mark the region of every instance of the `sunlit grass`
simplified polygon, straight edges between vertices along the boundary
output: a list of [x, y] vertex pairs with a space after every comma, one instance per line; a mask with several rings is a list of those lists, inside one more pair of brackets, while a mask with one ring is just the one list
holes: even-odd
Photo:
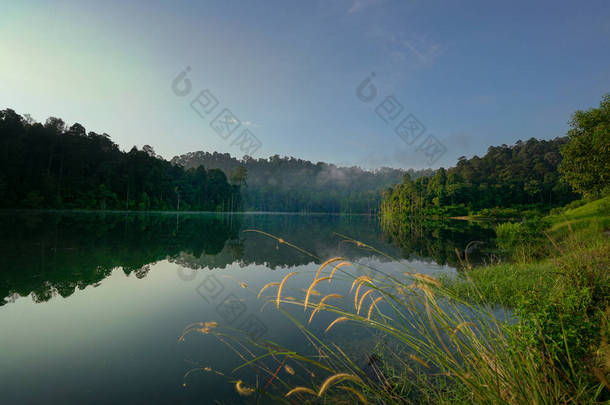
[[[198, 332], [215, 336], [228, 346], [244, 362], [231, 373], [244, 372], [248, 367], [255, 371], [250, 382], [244, 378], [232, 381], [238, 394], [263, 403], [367, 403], [390, 404], [419, 403], [546, 404], [593, 403], [604, 395], [604, 381], [610, 366], [608, 339], [600, 343], [600, 364], [595, 372], [600, 382], [596, 385], [578, 377], [570, 355], [572, 348], [566, 345], [567, 362], [557, 360], [545, 347], [534, 346], [509, 323], [495, 317], [491, 303], [514, 304], [517, 296], [534, 290], [545, 291], [554, 288], [553, 267], [545, 261], [536, 267], [504, 264], [483, 270], [468, 270], [468, 276], [462, 286], [448, 286], [431, 276], [413, 271], [404, 272], [401, 276], [389, 275], [375, 269], [365, 268], [340, 257], [334, 257], [323, 262], [312, 276], [311, 282], [301, 298], [283, 296], [283, 290], [289, 286], [297, 272], [287, 273], [280, 282], [266, 283], [257, 296], [273, 305], [289, 319], [307, 340], [313, 351], [302, 353], [269, 341], [254, 341], [237, 329], [212, 327], [204, 323], [189, 325], [183, 334]], [[377, 349], [364, 367], [334, 336], [344, 328], [365, 327], [378, 339]], [[326, 280], [336, 290], [319, 298], [312, 292]], [[346, 238], [346, 242], [376, 252], [374, 247]], [[302, 308], [306, 315], [302, 322], [294, 312], [289, 308]], [[332, 315], [331, 321], [316, 318], [321, 312]], [[525, 272], [535, 281], [522, 282]], [[273, 235], [266, 235], [289, 245], [293, 245]], [[319, 337], [312, 330], [324, 329]]]

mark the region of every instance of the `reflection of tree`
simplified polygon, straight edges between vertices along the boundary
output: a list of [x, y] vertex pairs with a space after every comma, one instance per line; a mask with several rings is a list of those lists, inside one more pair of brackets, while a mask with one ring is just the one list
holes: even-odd
[[[0, 215], [0, 297], [0, 305], [11, 300], [14, 295], [25, 296], [31, 294], [36, 302], [48, 301], [54, 294], [66, 297], [90, 285], [96, 286], [116, 268], [140, 278], [146, 277], [151, 264], [165, 259], [191, 269], [223, 269], [231, 265], [245, 266], [254, 264], [276, 269], [303, 265], [339, 255], [352, 260], [375, 255], [370, 251], [345, 242], [336, 234], [343, 234], [371, 245], [395, 257], [406, 256], [431, 257], [438, 262], [456, 264], [454, 248], [463, 249], [470, 240], [489, 240], [494, 232], [479, 225], [465, 222], [413, 222], [385, 225], [383, 234], [374, 217], [362, 216], [296, 215], [264, 215], [180, 214], [179, 218], [175, 214], [65, 213], [48, 213], [17, 215], [8, 214]], [[313, 254], [318, 260], [261, 234], [241, 231], [247, 229], [258, 229], [278, 236]]]
[[470, 241], [481, 241], [485, 243], [469, 255], [472, 261], [480, 261], [487, 252], [491, 252], [493, 248], [493, 240], [495, 233], [489, 223], [482, 223], [469, 221], [447, 220], [435, 220], [411, 218], [407, 218], [402, 221], [398, 220], [384, 221], [382, 227], [388, 241], [400, 247], [404, 258], [433, 258], [437, 264], [450, 264], [459, 268], [459, 262], [455, 250], [463, 252]]
[[31, 294], [36, 302], [48, 301], [55, 294], [66, 297], [89, 285], [97, 285], [116, 268], [142, 279], [150, 269], [150, 264], [163, 260], [168, 260], [189, 268], [223, 269], [232, 264], [243, 266], [253, 264], [264, 265], [273, 269], [308, 264], [317, 260], [285, 245], [280, 246], [272, 239], [259, 234], [239, 232], [244, 229], [259, 229], [283, 237], [324, 260], [337, 254], [354, 259], [371, 255], [370, 251], [358, 249], [351, 245], [340, 244], [341, 238], [334, 233], [339, 232], [372, 244], [390, 253], [397, 254], [392, 247], [383, 243], [375, 217], [276, 215], [262, 215], [182, 214], [178, 217], [174, 214], [44, 213], [28, 215], [0, 215], [0, 295], [6, 302], [14, 294], [24, 296]]
[[237, 238], [240, 225], [239, 219], [227, 220], [227, 216], [217, 215], [191, 215], [151, 214], [49, 214], [30, 215], [24, 216], [3, 214], [0, 218], [0, 297], [8, 297], [15, 293], [22, 296], [32, 293], [35, 302], [46, 301], [56, 294], [66, 297], [72, 294], [77, 288], [81, 289], [98, 283], [109, 275], [116, 268], [121, 268], [125, 274], [134, 273], [137, 278], [145, 277], [149, 270], [149, 264], [185, 253], [197, 256], [205, 254], [214, 255], [222, 251], [227, 240]]
[[[381, 232], [374, 217], [364, 216], [295, 215], [244, 215], [242, 229], [257, 229], [282, 238], [323, 260], [338, 255], [354, 260], [366, 256], [372, 256], [370, 251], [357, 248], [353, 245], [339, 243], [343, 240], [336, 233], [344, 234], [358, 240], [370, 243], [384, 251], [395, 255], [399, 253], [397, 249], [383, 241]], [[229, 241], [219, 255], [197, 255], [184, 254], [173, 260], [186, 267], [195, 268], [223, 268], [235, 262], [242, 266], [253, 264], [266, 266], [272, 269], [291, 267], [320, 261], [313, 257], [282, 244], [267, 236], [257, 233], [241, 232], [238, 241]]]

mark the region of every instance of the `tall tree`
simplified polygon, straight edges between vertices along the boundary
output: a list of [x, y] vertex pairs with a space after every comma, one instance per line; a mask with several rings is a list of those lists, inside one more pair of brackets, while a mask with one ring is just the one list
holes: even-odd
[[610, 183], [610, 94], [606, 94], [602, 99], [599, 108], [592, 108], [585, 111], [577, 111], [573, 114], [570, 124], [571, 128], [568, 132], [569, 141], [561, 150], [563, 160], [559, 167], [564, 179], [578, 192], [586, 196], [594, 195], [609, 191]]
[[67, 129], [63, 119], [52, 117], [47, 119], [44, 125], [23, 118], [11, 109], [0, 110], [0, 208], [31, 208], [142, 209], [176, 209], [207, 210], [240, 209], [239, 187], [230, 185], [223, 173], [208, 172], [203, 167], [186, 170], [182, 167], [174, 165], [155, 154], [153, 148], [146, 145], [140, 150], [134, 146], [128, 153], [122, 152], [107, 134], [87, 133], [82, 125], [75, 123]]

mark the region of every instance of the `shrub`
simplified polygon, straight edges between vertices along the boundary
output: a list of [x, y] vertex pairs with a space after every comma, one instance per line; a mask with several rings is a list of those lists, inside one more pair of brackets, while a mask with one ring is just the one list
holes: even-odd
[[546, 251], [546, 246], [545, 237], [543, 231], [546, 227], [548, 223], [545, 219], [538, 218], [534, 218], [520, 223], [514, 223], [508, 222], [500, 224], [496, 227], [497, 244], [500, 249], [514, 260], [519, 261], [525, 261], [541, 257]]

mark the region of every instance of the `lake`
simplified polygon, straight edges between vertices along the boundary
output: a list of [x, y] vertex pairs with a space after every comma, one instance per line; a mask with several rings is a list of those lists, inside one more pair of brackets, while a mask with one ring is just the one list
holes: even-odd
[[[256, 298], [261, 287], [270, 282], [277, 282], [290, 272], [298, 272], [286, 284], [283, 295], [301, 298], [322, 261], [340, 255], [357, 265], [344, 267], [333, 281], [316, 287], [321, 294], [348, 289], [353, 277], [372, 270], [398, 276], [405, 271], [416, 271], [435, 276], [455, 272], [459, 265], [454, 249], [463, 251], [469, 241], [480, 241], [470, 253], [470, 262], [485, 261], [493, 250], [494, 231], [487, 225], [463, 221], [408, 222], [382, 226], [374, 216], [268, 214], [49, 212], [2, 212], [0, 216], [0, 403], [147, 403], [243, 403], [231, 382], [239, 378], [265, 386], [268, 377], [255, 375], [245, 368], [230, 376], [231, 371], [243, 362], [232, 349], [214, 336], [194, 331], [178, 342], [185, 327], [196, 322], [217, 321], [222, 328], [245, 334], [256, 341], [270, 340], [306, 352], [310, 347], [300, 331], [274, 304], [265, 304], [265, 296], [275, 295], [276, 287], [267, 289], [260, 300]], [[343, 326], [334, 328], [325, 336], [342, 345], [362, 362], [376, 338], [365, 330]], [[309, 328], [321, 337], [333, 317], [321, 312]], [[300, 308], [282, 304], [282, 308], [305, 322], [309, 316]], [[355, 240], [371, 245], [377, 250], [358, 245]]]

